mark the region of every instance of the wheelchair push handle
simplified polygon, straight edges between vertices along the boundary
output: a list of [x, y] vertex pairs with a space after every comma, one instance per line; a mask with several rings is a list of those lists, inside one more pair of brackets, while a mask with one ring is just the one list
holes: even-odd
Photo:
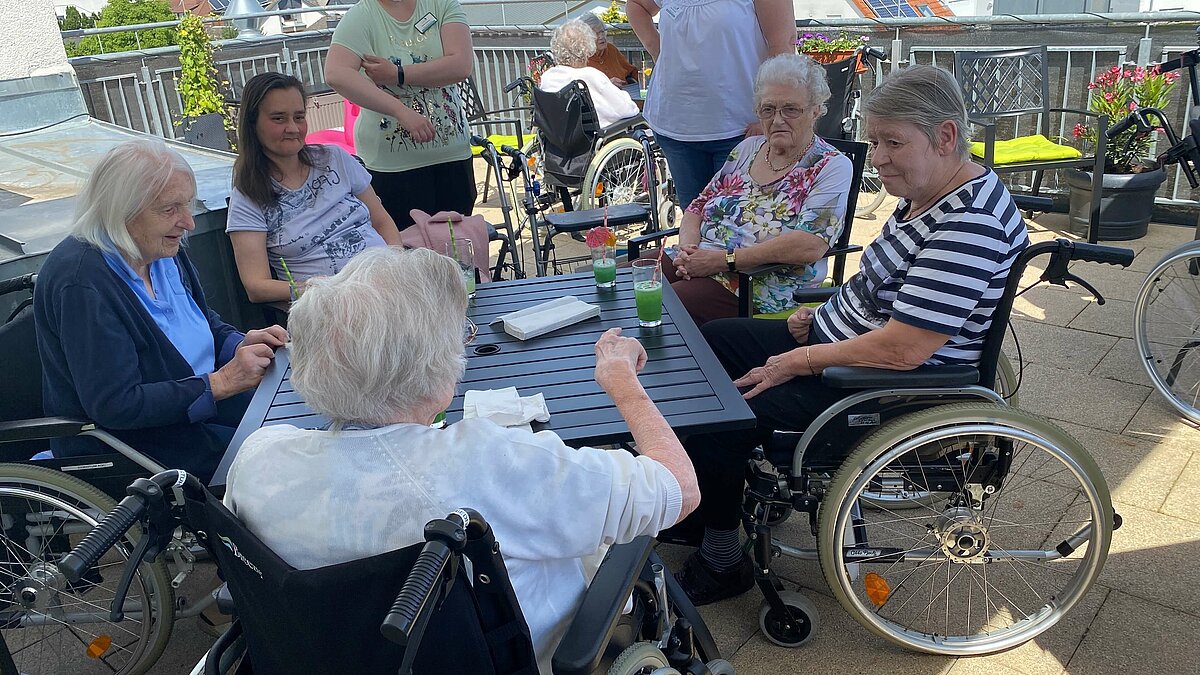
[[861, 49], [861, 53], [865, 60], [868, 59], [873, 59], [877, 61], [884, 62], [889, 61], [889, 55], [884, 50], [869, 46], [864, 46], [859, 49]]
[[126, 497], [93, 528], [75, 548], [60, 559], [58, 567], [68, 581], [73, 583], [79, 581], [90, 568], [135, 525], [139, 522], [146, 511], [149, 502], [139, 495], [132, 495]]
[[1067, 288], [1067, 282], [1073, 282], [1085, 289], [1095, 297], [1098, 305], [1105, 305], [1105, 299], [1094, 286], [1073, 273], [1068, 266], [1071, 261], [1095, 262], [1118, 265], [1126, 267], [1133, 262], [1134, 252], [1128, 249], [1081, 242], [1074, 242], [1063, 238], [1031, 245], [1019, 258], [1020, 267], [1014, 266], [1015, 270], [1024, 269], [1025, 264], [1034, 257], [1049, 253], [1051, 258], [1039, 280]]
[[1071, 253], [1071, 259], [1076, 260], [1116, 265], [1127, 267], [1133, 262], [1134, 253], [1131, 249], [1079, 242], [1073, 242]]
[[0, 295], [31, 289], [33, 288], [36, 278], [36, 273], [29, 273], [20, 276], [0, 281]]

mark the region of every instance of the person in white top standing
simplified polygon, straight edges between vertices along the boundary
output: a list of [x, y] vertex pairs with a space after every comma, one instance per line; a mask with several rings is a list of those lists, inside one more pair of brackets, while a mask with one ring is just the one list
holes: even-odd
[[725, 162], [730, 151], [746, 136], [761, 134], [753, 104], [753, 82], [760, 64], [771, 56], [795, 51], [796, 29], [792, 0], [628, 0], [625, 8], [635, 33], [655, 62], [643, 112], [665, 154], [675, 183], [678, 204], [686, 209]]
[[635, 116], [639, 111], [629, 94], [614, 84], [609, 77], [596, 68], [587, 65], [588, 60], [596, 51], [596, 33], [581, 20], [573, 19], [556, 28], [551, 37], [551, 51], [556, 65], [542, 73], [539, 89], [549, 92], [557, 92], [575, 81], [582, 81], [586, 84], [596, 111], [598, 123], [603, 129], [622, 119]]
[[683, 447], [637, 379], [647, 357], [640, 343], [612, 328], [597, 340], [594, 379], [624, 417], [640, 453], [568, 446], [554, 432], [502, 427], [484, 418], [467, 419], [438, 430], [429, 424], [449, 406], [465, 367], [463, 336], [467, 299], [457, 263], [430, 250], [375, 247], [356, 255], [336, 276], [315, 278], [290, 311], [292, 385], [307, 405], [334, 422], [328, 430], [301, 429], [288, 425], [265, 426], [244, 441], [229, 471], [225, 504], [275, 553], [295, 568], [312, 569], [367, 557], [423, 541], [423, 524], [461, 506], [476, 509], [488, 520], [503, 550], [512, 585], [531, 633], [541, 672], [550, 675], [550, 660], [580, 602], [606, 547], [660, 532], [693, 511], [700, 503], [697, 477]]

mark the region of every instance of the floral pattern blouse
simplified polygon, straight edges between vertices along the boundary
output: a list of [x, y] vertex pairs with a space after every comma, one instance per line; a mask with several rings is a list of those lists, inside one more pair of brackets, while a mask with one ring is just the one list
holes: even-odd
[[[762, 135], [746, 139], [733, 149], [722, 167], [696, 199], [688, 206], [687, 211], [701, 216], [699, 248], [717, 250], [745, 248], [792, 231], [809, 232], [832, 244], [840, 234], [844, 223], [847, 196], [852, 178], [852, 166], [849, 159], [819, 137], [788, 173], [771, 183], [759, 184], [749, 174], [750, 164], [766, 140]], [[783, 311], [794, 306], [793, 295], [797, 289], [820, 286], [827, 274], [827, 259], [810, 264], [794, 266], [756, 278], [753, 290], [756, 313], [771, 313]], [[738, 277], [735, 273], [718, 273], [712, 277], [736, 295]]]

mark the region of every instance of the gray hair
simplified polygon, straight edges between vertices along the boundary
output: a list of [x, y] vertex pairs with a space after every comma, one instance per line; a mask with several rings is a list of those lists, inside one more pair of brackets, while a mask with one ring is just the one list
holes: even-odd
[[572, 19], [557, 27], [551, 35], [550, 49], [556, 64], [574, 67], [581, 67], [585, 65], [588, 58], [596, 53], [596, 35], [582, 20]]
[[936, 128], [944, 122], [951, 121], [956, 129], [956, 152], [963, 161], [970, 159], [970, 139], [971, 131], [966, 108], [959, 84], [947, 70], [933, 66], [914, 66], [890, 73], [870, 94], [863, 105], [868, 124], [873, 116], [884, 120], [909, 122], [917, 126], [934, 145], [938, 142]]
[[756, 109], [761, 101], [763, 89], [772, 84], [786, 86], [805, 93], [809, 99], [811, 105], [820, 105], [822, 114], [826, 111], [826, 103], [831, 95], [824, 68], [808, 56], [792, 53], [784, 53], [768, 59], [758, 69], [754, 84], [754, 104]]
[[595, 34], [602, 35], [607, 33], [607, 26], [603, 20], [596, 14], [592, 12], [585, 12], [580, 18], [582, 22], [592, 29]]
[[465, 366], [462, 340], [467, 299], [460, 268], [453, 260], [428, 249], [405, 250], [392, 247], [373, 247], [358, 253], [336, 276], [311, 278], [301, 298], [293, 304], [289, 314], [293, 387], [312, 409], [325, 415], [338, 425], [348, 422], [383, 424], [394, 422], [395, 418], [443, 396], [462, 376]]
[[189, 180], [194, 198], [196, 186], [194, 173], [185, 159], [159, 139], [141, 139], [122, 143], [110, 149], [95, 166], [78, 197], [72, 235], [104, 251], [120, 254], [128, 260], [139, 260], [141, 255], [126, 226], [158, 198], [174, 176], [182, 174]]

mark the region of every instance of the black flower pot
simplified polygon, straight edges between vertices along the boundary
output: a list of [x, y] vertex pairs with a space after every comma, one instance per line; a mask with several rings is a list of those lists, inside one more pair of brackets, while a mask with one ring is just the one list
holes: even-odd
[[[1146, 234], [1153, 210], [1155, 193], [1166, 179], [1166, 172], [1161, 168], [1140, 173], [1118, 174], [1107, 174], [1103, 177], [1098, 240], [1117, 241], [1137, 239]], [[1092, 191], [1092, 173], [1086, 171], [1067, 169], [1066, 176], [1070, 191], [1069, 216], [1069, 231], [1086, 237], [1088, 228]]]

